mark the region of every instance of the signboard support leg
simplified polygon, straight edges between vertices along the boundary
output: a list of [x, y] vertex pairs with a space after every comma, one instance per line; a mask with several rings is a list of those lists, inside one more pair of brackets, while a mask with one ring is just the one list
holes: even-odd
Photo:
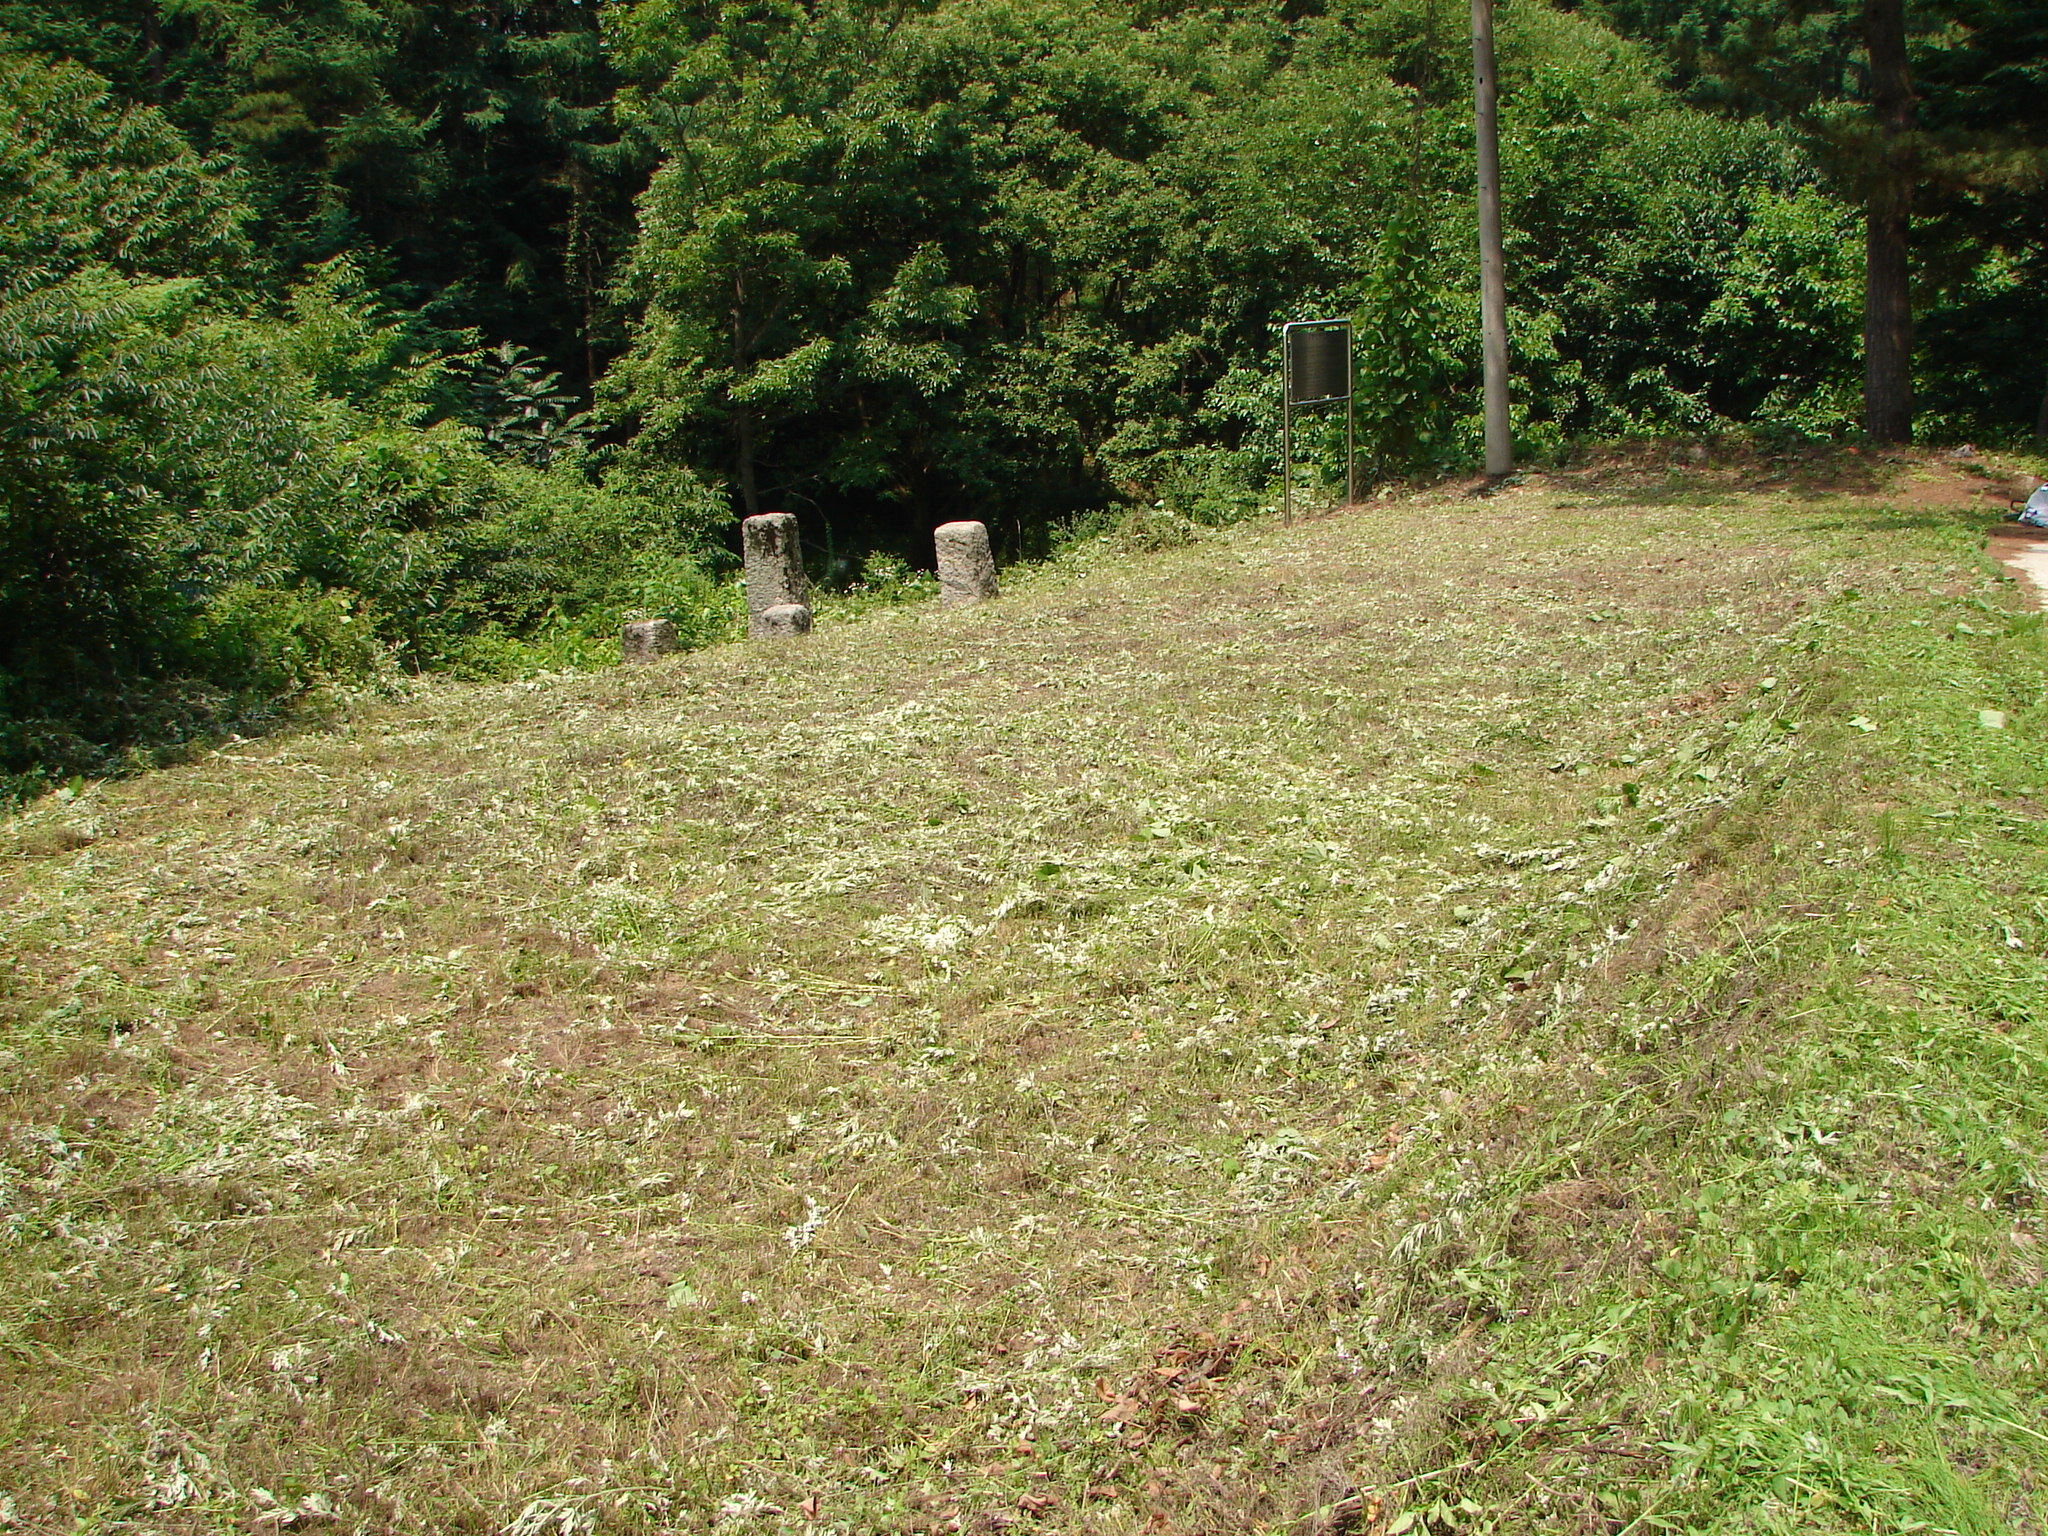
[[1292, 375], [1291, 358], [1287, 358], [1283, 347], [1283, 429], [1282, 438], [1283, 502], [1283, 526], [1291, 526], [1291, 497], [1292, 475], [1291, 440], [1292, 392]]
[[1291, 495], [1292, 473], [1291, 446], [1291, 402], [1283, 408], [1283, 428], [1282, 445], [1283, 467], [1283, 525], [1291, 525]]
[[1356, 504], [1355, 453], [1355, 404], [1353, 395], [1347, 394], [1346, 401], [1347, 423], [1347, 444], [1346, 507]]

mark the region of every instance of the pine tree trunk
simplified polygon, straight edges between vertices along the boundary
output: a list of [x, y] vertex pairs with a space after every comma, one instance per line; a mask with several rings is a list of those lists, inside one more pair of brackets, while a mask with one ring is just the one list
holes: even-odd
[[151, 0], [142, 7], [141, 28], [145, 51], [145, 76], [148, 87], [148, 100], [154, 104], [162, 104], [165, 75], [165, 60], [159, 6]]
[[1913, 142], [1914, 110], [1905, 44], [1903, 0], [1864, 0], [1864, 32], [1870, 62], [1872, 107], [1881, 131], [1878, 163], [1871, 167], [1866, 209], [1865, 420], [1870, 437], [1880, 443], [1908, 443], [1913, 433], [1912, 320], [1909, 259], [1912, 203], [1917, 172]]

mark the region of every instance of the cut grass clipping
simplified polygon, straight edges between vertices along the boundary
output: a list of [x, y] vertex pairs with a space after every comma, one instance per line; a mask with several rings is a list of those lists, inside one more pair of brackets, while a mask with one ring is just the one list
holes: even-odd
[[2043, 1408], [2044, 837], [2043, 640], [1961, 514], [1887, 515], [1880, 503], [1747, 497], [1571, 506], [1535, 488], [1484, 505], [1425, 498], [1287, 530], [1255, 527], [1138, 560], [1082, 549], [983, 610], [877, 612], [782, 649], [732, 646], [645, 668], [490, 687], [435, 685], [322, 732], [232, 746], [190, 766], [45, 799], [6, 826], [0, 1192], [0, 1524], [32, 1531], [388, 1530], [530, 1536], [659, 1531], [1516, 1532], [2039, 1530], [2048, 1434]]

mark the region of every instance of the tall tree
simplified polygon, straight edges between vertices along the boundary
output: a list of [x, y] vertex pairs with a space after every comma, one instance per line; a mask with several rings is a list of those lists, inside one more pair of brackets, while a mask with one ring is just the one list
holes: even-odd
[[1693, 96], [1727, 111], [1768, 116], [1794, 125], [1865, 218], [1865, 422], [1873, 439], [1905, 442], [1914, 430], [1915, 234], [1935, 219], [1968, 229], [1964, 241], [2025, 266], [2039, 266], [2045, 248], [2034, 198], [2048, 170], [2048, 8], [2029, 0], [1602, 0], [1594, 7], [1622, 30], [1658, 43]]
[[202, 152], [230, 155], [244, 171], [262, 254], [282, 277], [348, 252], [364, 260], [395, 304], [425, 311], [442, 326], [537, 348], [587, 382], [621, 342], [606, 297], [647, 161], [614, 131], [609, 106], [615, 83], [601, 43], [594, 0], [447, 0], [428, 6], [401, 0], [0, 0], [0, 37], [84, 65], [107, 77], [128, 100], [157, 108]]
[[1889, 443], [1909, 442], [1913, 432], [1912, 309], [1910, 290], [1910, 248], [1914, 194], [1920, 175], [1920, 156], [1915, 140], [1915, 111], [1907, 53], [1903, 0], [1863, 0], [1862, 32], [1868, 65], [1872, 142], [1863, 170], [1866, 232], [1865, 365], [1865, 425], [1874, 441]]

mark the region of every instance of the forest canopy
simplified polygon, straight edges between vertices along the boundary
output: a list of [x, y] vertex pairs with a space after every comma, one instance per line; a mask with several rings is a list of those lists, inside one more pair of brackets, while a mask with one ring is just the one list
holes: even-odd
[[[1274, 5], [1082, 5], [1063, 0], [399, 4], [399, 0], [0, 0], [0, 767], [20, 789], [257, 718], [320, 682], [405, 667], [495, 672], [595, 655], [621, 618], [666, 612], [695, 640], [724, 633], [731, 598], [720, 582], [737, 517], [767, 507], [801, 513], [822, 579], [854, 581], [872, 556], [919, 558], [936, 521], [979, 516], [1013, 557], [1126, 508], [1215, 523], [1261, 508], [1277, 474], [1276, 327], [1291, 319], [1347, 314], [1357, 322], [1362, 463], [1368, 482], [1444, 472], [1476, 459], [1479, 365], [1468, 36], [1455, 0], [1294, 0]], [[2040, 224], [2048, 22], [2017, 0], [1898, 5], [1899, 67], [1872, 72], [1871, 19], [1885, 4], [1512, 0], [1498, 18], [1515, 429], [1524, 455], [1621, 434], [1746, 431], [1792, 438], [1854, 435], [1865, 423], [1866, 277], [1882, 246], [1903, 261], [1913, 428], [1928, 438], [2013, 441], [2042, 428], [2048, 265]], [[1308, 444], [1326, 480], [1341, 474], [1340, 431]]]

